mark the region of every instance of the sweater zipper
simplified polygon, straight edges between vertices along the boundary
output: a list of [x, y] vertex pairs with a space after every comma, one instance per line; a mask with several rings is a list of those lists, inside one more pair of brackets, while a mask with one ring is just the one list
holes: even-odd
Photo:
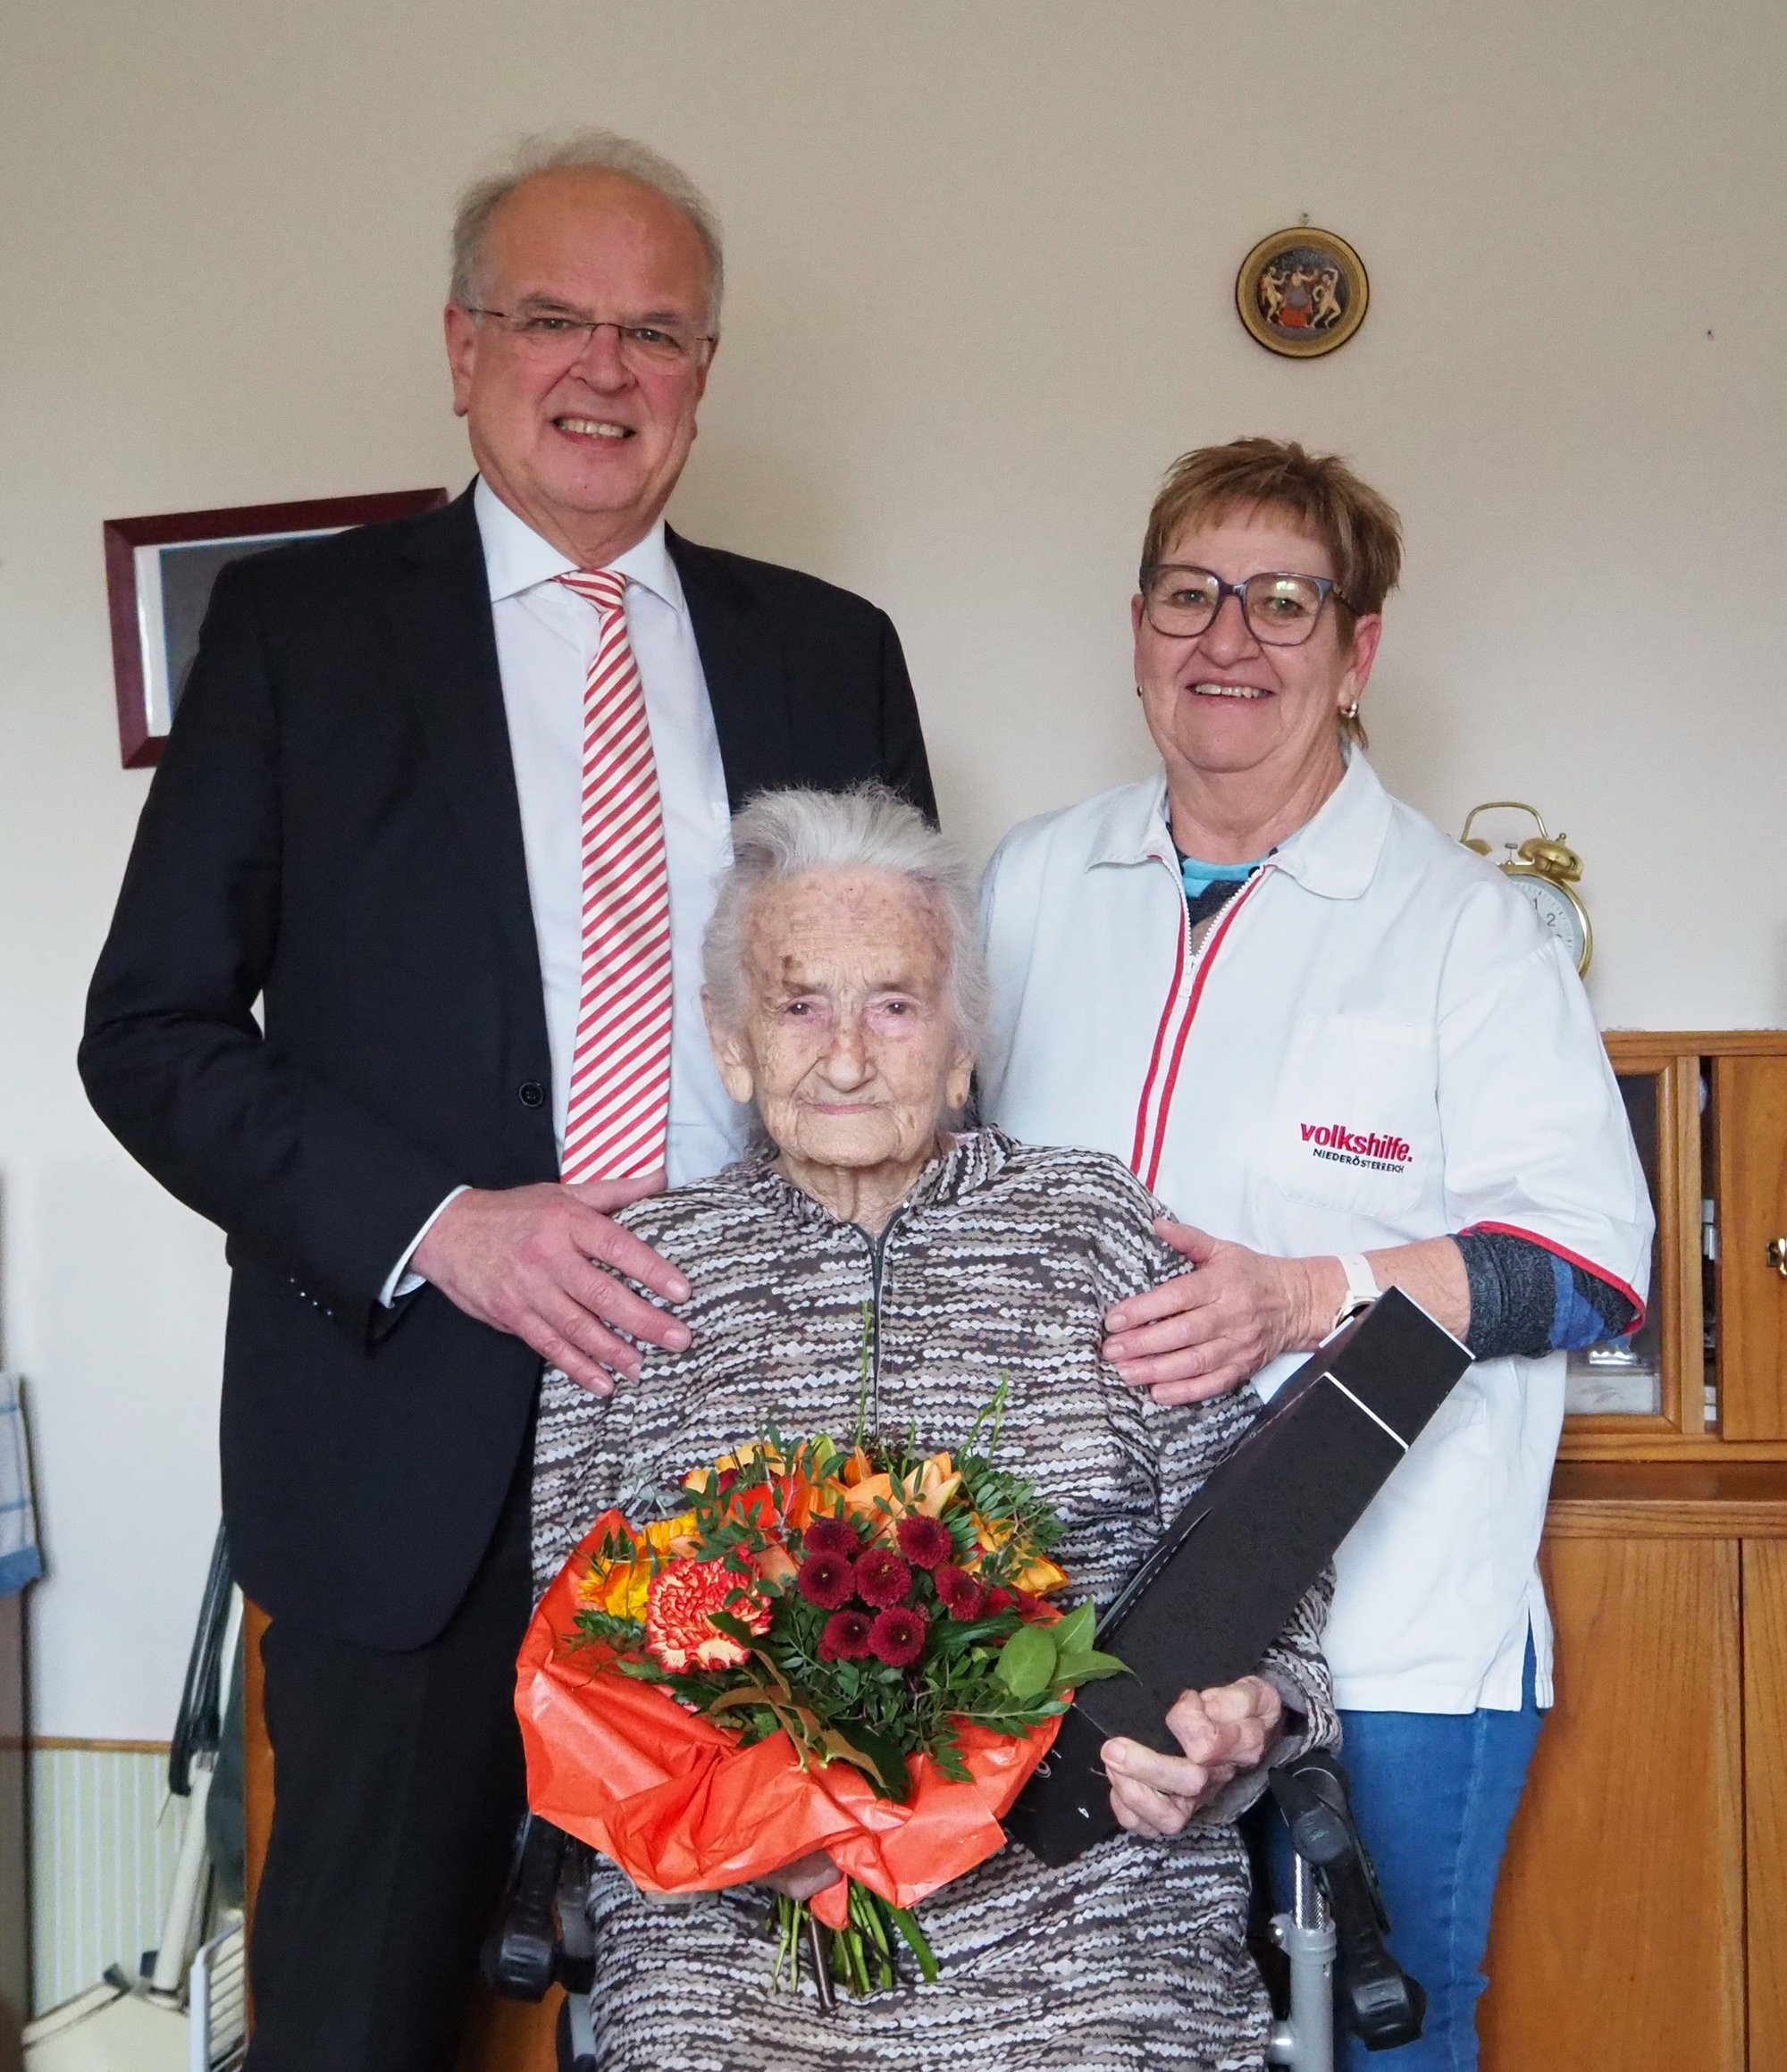
[[869, 1358], [869, 1399], [871, 1429], [879, 1435], [879, 1387], [882, 1346], [882, 1306], [887, 1241], [907, 1212], [903, 1206], [894, 1212], [877, 1237], [861, 1231], [869, 1252], [871, 1270]]

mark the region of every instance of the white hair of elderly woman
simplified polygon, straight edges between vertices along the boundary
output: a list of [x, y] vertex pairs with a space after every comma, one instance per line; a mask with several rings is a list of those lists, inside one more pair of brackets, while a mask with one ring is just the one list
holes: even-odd
[[957, 1034], [971, 1055], [985, 1034], [990, 995], [975, 880], [961, 853], [915, 808], [886, 787], [870, 783], [840, 793], [798, 787], [762, 793], [743, 807], [732, 822], [733, 863], [718, 878], [717, 902], [703, 943], [704, 980], [715, 1021], [723, 1029], [736, 1028], [742, 1018], [746, 933], [752, 900], [764, 886], [813, 872], [876, 871], [907, 878], [919, 889], [944, 924], [947, 940], [950, 1001]]
[[694, 228], [707, 256], [709, 286], [706, 322], [717, 331], [724, 287], [723, 239], [718, 216], [702, 192], [676, 164], [645, 145], [606, 130], [586, 129], [558, 136], [533, 136], [521, 140], [506, 168], [473, 182], [461, 196], [452, 230], [449, 301], [462, 307], [474, 308], [482, 298], [482, 269], [483, 245], [491, 218], [508, 196], [524, 181], [550, 172], [606, 172], [622, 176], [659, 195], [684, 214]]

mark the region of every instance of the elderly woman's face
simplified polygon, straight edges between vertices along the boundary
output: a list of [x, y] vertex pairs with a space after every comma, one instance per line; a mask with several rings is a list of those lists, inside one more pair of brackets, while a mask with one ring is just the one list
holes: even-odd
[[966, 1102], [972, 1061], [959, 1044], [948, 994], [948, 939], [944, 919], [910, 880], [877, 871], [815, 872], [764, 888], [750, 906], [745, 944], [745, 1011], [741, 1028], [715, 1033], [715, 1047], [727, 1090], [736, 1101], [755, 1100], [768, 1135], [783, 1151], [810, 1164], [861, 1169], [919, 1162], [929, 1154], [944, 1112]]
[[[1357, 620], [1350, 646], [1344, 644], [1330, 597], [1308, 642], [1294, 648], [1261, 643], [1250, 631], [1237, 598], [1226, 596], [1219, 613], [1204, 633], [1191, 639], [1160, 634], [1147, 622], [1139, 595], [1133, 602], [1136, 675], [1151, 734], [1166, 761], [1208, 775], [1252, 771], [1275, 762], [1292, 774], [1337, 743], [1337, 717], [1364, 690], [1382, 622], [1373, 615]], [[1162, 561], [1211, 570], [1230, 583], [1257, 574], [1286, 572], [1331, 579], [1335, 569], [1326, 547], [1296, 527], [1288, 514], [1259, 507], [1186, 528], [1172, 540]]]

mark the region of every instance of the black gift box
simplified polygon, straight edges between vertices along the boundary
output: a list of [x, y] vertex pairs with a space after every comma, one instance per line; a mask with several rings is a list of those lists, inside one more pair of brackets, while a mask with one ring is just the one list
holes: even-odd
[[1132, 1674], [1087, 1685], [1064, 1719], [1056, 1745], [1007, 1816], [1006, 1830], [1049, 1865], [1065, 1864], [1117, 1828], [1098, 1755], [1104, 1740], [1120, 1735], [1178, 1755], [1164, 1716], [1181, 1692], [1226, 1684], [1254, 1671], [1301, 1599], [1471, 1362], [1468, 1350], [1399, 1290], [1391, 1289], [1330, 1339], [1279, 1388], [1252, 1430], [1182, 1511], [1102, 1618], [1096, 1645], [1121, 1658]]

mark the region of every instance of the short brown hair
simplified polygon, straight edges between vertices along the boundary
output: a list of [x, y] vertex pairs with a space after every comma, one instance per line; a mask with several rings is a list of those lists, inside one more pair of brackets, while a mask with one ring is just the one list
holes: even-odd
[[[1350, 642], [1355, 617], [1377, 613], [1399, 578], [1401, 561], [1401, 524], [1396, 509], [1336, 455], [1312, 455], [1297, 442], [1253, 436], [1187, 452], [1171, 465], [1150, 513], [1142, 557], [1143, 584], [1187, 523], [1217, 519], [1238, 508], [1263, 507], [1283, 513], [1327, 549], [1336, 575], [1335, 604], [1344, 641]], [[1342, 737], [1364, 742], [1363, 730], [1355, 718], [1341, 720]]]

